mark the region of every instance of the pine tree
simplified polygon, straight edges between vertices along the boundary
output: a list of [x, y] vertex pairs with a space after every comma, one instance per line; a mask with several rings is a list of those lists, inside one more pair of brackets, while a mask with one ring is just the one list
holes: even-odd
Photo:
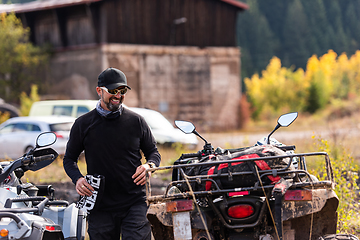
[[270, 59], [273, 57], [277, 47], [276, 42], [270, 29], [267, 20], [264, 15], [262, 15], [258, 8], [258, 4], [256, 0], [249, 1], [250, 8], [247, 12], [240, 15], [238, 19], [239, 23], [237, 37], [238, 35], [238, 43], [243, 49], [247, 49], [242, 51], [242, 65], [245, 72], [250, 70], [252, 72], [259, 72], [266, 67]]
[[309, 25], [300, 0], [295, 0], [288, 6], [287, 16], [285, 17], [284, 32], [284, 41], [283, 45], [285, 54], [284, 55], [284, 66], [289, 67], [293, 65], [297, 68], [305, 68], [307, 59], [311, 56], [308, 47], [310, 39]]
[[354, 6], [353, 2], [350, 1], [346, 9], [344, 21], [346, 35], [348, 36], [349, 44], [349, 49], [350, 53], [355, 53], [356, 50], [360, 47], [359, 43], [360, 37], [360, 24], [359, 19], [356, 14], [355, 6]]
[[307, 16], [310, 29], [311, 37], [310, 44], [308, 48], [310, 52], [319, 56], [325, 54], [329, 50], [330, 46], [328, 37], [328, 27], [327, 29], [328, 22], [326, 16], [325, 7], [322, 0], [314, 0], [310, 1], [306, 0], [301, 0], [304, 7], [304, 10]]

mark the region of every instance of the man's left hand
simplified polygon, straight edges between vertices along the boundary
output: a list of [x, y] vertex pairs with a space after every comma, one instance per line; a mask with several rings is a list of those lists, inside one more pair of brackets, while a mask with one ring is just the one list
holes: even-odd
[[[136, 183], [138, 185], [144, 185], [146, 183], [146, 170], [150, 168], [151, 167], [147, 164], [144, 164], [137, 167], [135, 174], [131, 177], [134, 179], [134, 183]], [[149, 174], [149, 178], [151, 176], [151, 172], [147, 172]]]

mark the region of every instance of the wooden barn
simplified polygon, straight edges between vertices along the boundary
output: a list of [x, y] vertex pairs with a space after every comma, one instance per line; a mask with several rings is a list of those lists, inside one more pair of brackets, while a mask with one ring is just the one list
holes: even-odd
[[234, 0], [60, 0], [43, 0], [22, 4], [0, 5], [0, 12], [14, 12], [31, 31], [31, 40], [35, 45], [51, 44], [55, 52], [50, 63], [50, 69], [47, 74], [52, 87], [51, 92], [57, 91], [57, 98], [80, 99], [97, 99], [95, 90], [98, 74], [109, 66], [121, 69], [127, 75], [129, 84], [132, 88], [125, 101], [128, 106], [145, 107], [160, 111], [170, 120], [180, 119], [189, 120], [206, 129], [235, 129], [238, 125], [239, 100], [241, 96], [240, 63], [240, 50], [236, 45], [236, 21], [238, 13], [247, 9], [247, 4]]

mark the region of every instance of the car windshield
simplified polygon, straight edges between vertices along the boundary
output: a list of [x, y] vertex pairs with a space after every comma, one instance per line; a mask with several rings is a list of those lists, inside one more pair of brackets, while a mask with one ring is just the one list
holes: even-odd
[[70, 131], [71, 128], [73, 124], [72, 122], [67, 122], [69, 123], [62, 123], [50, 124], [50, 130], [54, 132], [59, 131]]

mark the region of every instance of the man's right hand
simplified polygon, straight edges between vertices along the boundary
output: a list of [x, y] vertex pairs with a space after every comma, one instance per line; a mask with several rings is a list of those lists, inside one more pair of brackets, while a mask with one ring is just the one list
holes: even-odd
[[78, 179], [76, 183], [76, 190], [79, 195], [84, 196], [86, 196], [85, 195], [89, 197], [90, 196], [93, 194], [94, 188], [88, 183], [84, 177], [82, 177]]

